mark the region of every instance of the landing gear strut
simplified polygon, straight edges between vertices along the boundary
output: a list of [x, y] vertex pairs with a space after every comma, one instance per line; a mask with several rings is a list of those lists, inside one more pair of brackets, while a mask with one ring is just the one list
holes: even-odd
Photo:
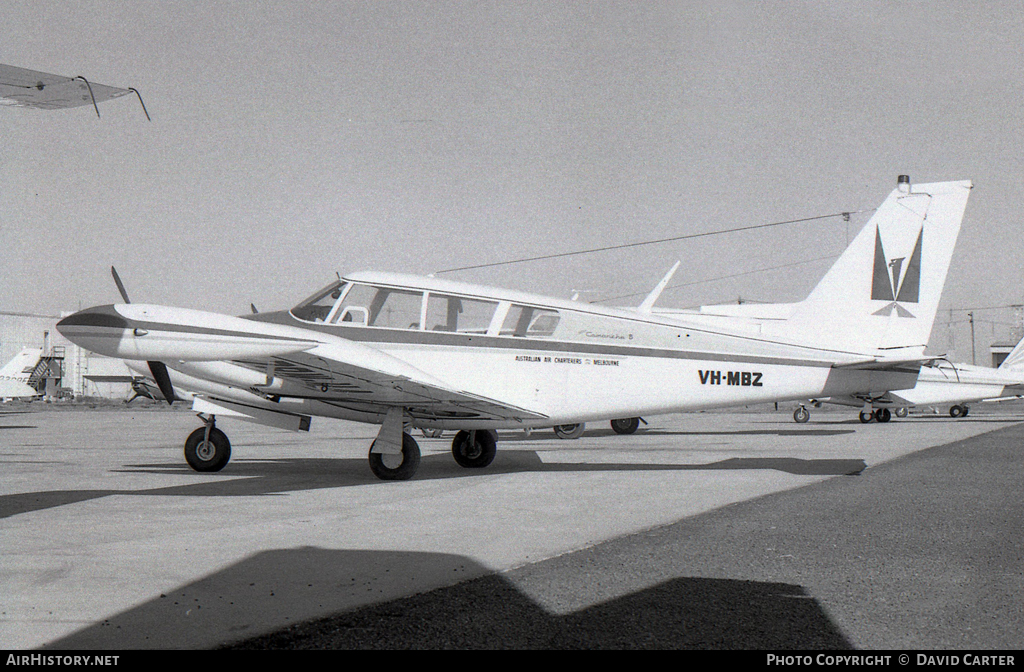
[[231, 452], [229, 441], [225, 433], [216, 428], [214, 416], [207, 417], [199, 416], [204, 422], [204, 426], [192, 432], [187, 438], [184, 448], [185, 459], [191, 468], [200, 472], [214, 472], [219, 471], [225, 467], [229, 461]]

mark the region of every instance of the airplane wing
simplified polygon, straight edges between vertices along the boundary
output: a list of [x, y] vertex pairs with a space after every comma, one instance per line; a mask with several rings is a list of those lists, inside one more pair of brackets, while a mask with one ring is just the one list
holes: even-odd
[[[364, 353], [336, 344], [322, 344], [304, 352], [275, 356], [268, 359], [233, 360], [233, 363], [259, 373], [272, 372], [282, 396], [311, 399], [349, 409], [371, 413], [380, 413], [391, 407], [403, 407], [410, 416], [421, 419], [493, 419], [508, 420], [543, 419], [548, 416], [530, 410], [454, 388], [398, 359], [378, 352], [378, 361], [368, 360]], [[272, 396], [276, 394], [274, 385], [259, 388], [264, 394]]]
[[129, 94], [131, 90], [88, 82], [81, 78], [73, 78], [41, 72], [0, 64], [0, 104], [41, 109], [60, 109], [88, 105], [116, 98]]

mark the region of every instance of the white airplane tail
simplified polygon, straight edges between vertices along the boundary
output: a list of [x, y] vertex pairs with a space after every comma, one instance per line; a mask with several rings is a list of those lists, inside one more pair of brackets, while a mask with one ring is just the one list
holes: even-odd
[[42, 350], [38, 348], [25, 348], [16, 356], [0, 369], [0, 398], [36, 396], [37, 391], [28, 385], [31, 376], [42, 355]]
[[929, 339], [945, 279], [972, 185], [971, 181], [954, 181], [911, 186], [907, 176], [900, 176], [897, 187], [887, 198], [842, 255], [805, 300], [797, 304], [782, 328], [787, 337], [799, 343], [888, 359], [907, 359], [922, 356]]
[[1024, 370], [1024, 339], [1020, 340], [1007, 356], [998, 368], [1002, 370]]

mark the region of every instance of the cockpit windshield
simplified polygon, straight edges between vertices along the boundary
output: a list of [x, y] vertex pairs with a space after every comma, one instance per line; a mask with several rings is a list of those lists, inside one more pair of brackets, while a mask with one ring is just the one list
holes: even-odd
[[314, 322], [322, 322], [326, 320], [333, 306], [343, 293], [348, 283], [341, 281], [336, 281], [317, 292], [302, 302], [291, 311], [294, 316], [302, 320]]

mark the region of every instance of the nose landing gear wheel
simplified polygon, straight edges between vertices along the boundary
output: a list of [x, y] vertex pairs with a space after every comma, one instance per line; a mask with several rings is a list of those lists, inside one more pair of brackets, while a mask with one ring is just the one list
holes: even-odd
[[210, 429], [208, 442], [206, 438], [206, 427], [201, 427], [190, 434], [185, 442], [184, 451], [186, 461], [192, 469], [201, 472], [218, 472], [226, 466], [230, 458], [230, 443], [226, 435], [220, 430], [214, 427]]
[[808, 422], [810, 415], [806, 408], [801, 406], [794, 410], [793, 417], [795, 422], [800, 423], [804, 423]]
[[452, 451], [455, 461], [461, 466], [467, 468], [482, 468], [488, 466], [493, 460], [496, 454], [496, 442], [493, 432], [486, 430], [477, 430], [473, 432], [462, 430], [457, 433], [452, 443]]
[[413, 437], [403, 432], [402, 434], [403, 442], [401, 454], [393, 453], [376, 453], [372, 451], [376, 441], [371, 444], [369, 456], [369, 464], [372, 472], [381, 480], [408, 480], [412, 478], [418, 469], [421, 457], [420, 450], [417, 443]]

